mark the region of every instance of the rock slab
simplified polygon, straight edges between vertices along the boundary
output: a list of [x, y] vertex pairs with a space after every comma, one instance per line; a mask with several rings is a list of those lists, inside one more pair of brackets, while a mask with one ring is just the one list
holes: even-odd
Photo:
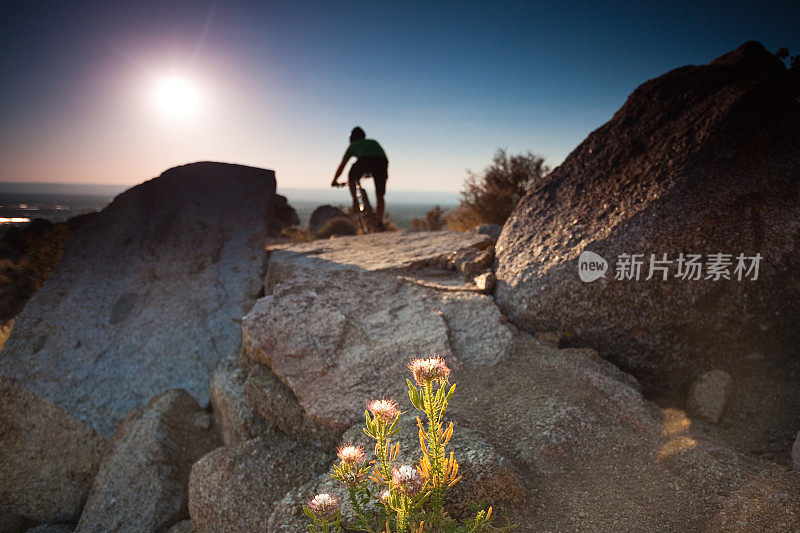
[[0, 375], [0, 515], [18, 515], [37, 522], [77, 522], [93, 480], [107, 446], [107, 439], [46, 400], [6, 376]]
[[[491, 251], [491, 241], [483, 235], [448, 232], [395, 232], [322, 242], [287, 245], [271, 250], [265, 286], [268, 295], [258, 300], [242, 322], [244, 362], [251, 374], [245, 386], [246, 396], [267, 419], [295, 438], [333, 444], [345, 430], [363, 418], [364, 403], [373, 398], [406, 396], [407, 363], [413, 358], [438, 353], [451, 365], [492, 366], [504, 358], [513, 337], [513, 328], [501, 315], [492, 298], [445, 284], [461, 278], [452, 272], [453, 258], [474, 259]], [[436, 289], [411, 275], [426, 272], [434, 276]], [[256, 366], [270, 367], [259, 382], [252, 373]]]
[[237, 349], [240, 338], [238, 320], [250, 308], [260, 289], [260, 276], [265, 266], [264, 240], [268, 233], [276, 187], [274, 171], [220, 163], [205, 162], [176, 167], [121, 194], [107, 207], [71, 233], [63, 259], [20, 314], [0, 356], [2, 371], [106, 435], [111, 435], [127, 412], [167, 389], [186, 388], [202, 405], [208, 402], [208, 379], [218, 360]]
[[102, 462], [77, 528], [78, 532], [129, 531], [163, 531], [188, 516], [188, 480], [193, 463], [221, 444], [211, 416], [202, 409], [188, 392], [178, 389], [164, 392], [128, 415], [113, 438], [110, 453]]

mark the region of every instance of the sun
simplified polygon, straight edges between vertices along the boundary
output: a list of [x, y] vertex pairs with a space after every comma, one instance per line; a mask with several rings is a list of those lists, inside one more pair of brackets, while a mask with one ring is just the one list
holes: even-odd
[[170, 76], [156, 81], [154, 93], [156, 104], [160, 110], [168, 116], [179, 117], [187, 117], [196, 114], [199, 108], [200, 102], [200, 92], [195, 84], [186, 78], [177, 76]]

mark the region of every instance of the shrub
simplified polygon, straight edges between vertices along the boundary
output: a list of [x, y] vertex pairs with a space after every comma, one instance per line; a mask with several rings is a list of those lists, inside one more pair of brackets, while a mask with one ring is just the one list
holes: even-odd
[[281, 229], [281, 236], [295, 242], [309, 242], [313, 240], [313, 238], [309, 230], [295, 226], [289, 226], [289, 227]]
[[411, 230], [422, 230], [437, 231], [443, 229], [445, 225], [444, 212], [440, 206], [436, 205], [431, 209], [426, 212], [425, 218], [414, 217], [410, 223]]
[[446, 216], [448, 224], [452, 229], [463, 231], [482, 224], [492, 224], [503, 225], [519, 201], [531, 185], [542, 179], [551, 170], [544, 163], [544, 158], [531, 152], [509, 156], [504, 149], [498, 149], [491, 164], [479, 175], [470, 171], [464, 183], [459, 206]]
[[[415, 359], [408, 364], [415, 381], [407, 380], [409, 398], [413, 406], [424, 414], [426, 423], [417, 418], [421, 456], [416, 464], [396, 465], [396, 460], [399, 454], [399, 443], [392, 444], [392, 438], [400, 432], [398, 403], [390, 399], [373, 400], [366, 405], [364, 433], [375, 441], [374, 452], [375, 458], [368, 463], [363, 447], [350, 445], [338, 448], [338, 461], [331, 476], [345, 486], [356, 517], [354, 523], [346, 524], [347, 529], [371, 532], [385, 532], [462, 531], [466, 532], [499, 531], [492, 524], [492, 509], [476, 509], [475, 517], [459, 524], [448, 516], [444, 509], [445, 491], [460, 480], [459, 466], [452, 452], [448, 456], [446, 448], [453, 434], [453, 423], [445, 424], [443, 417], [457, 387], [448, 383], [450, 370], [441, 358], [435, 356], [427, 359]], [[315, 496], [302, 508], [312, 522], [309, 528], [315, 532], [342, 531], [342, 516], [336, 498], [324, 493]]]
[[357, 228], [351, 217], [347, 216], [340, 216], [329, 219], [316, 234], [316, 238], [329, 238], [334, 235], [339, 236], [357, 235]]

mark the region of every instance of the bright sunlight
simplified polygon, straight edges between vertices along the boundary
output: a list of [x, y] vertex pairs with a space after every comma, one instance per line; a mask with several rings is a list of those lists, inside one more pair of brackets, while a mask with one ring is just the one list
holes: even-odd
[[200, 93], [197, 87], [190, 81], [181, 77], [173, 76], [159, 80], [156, 85], [155, 90], [155, 99], [161, 111], [170, 116], [179, 117], [187, 117], [195, 114], [198, 110], [200, 102]]

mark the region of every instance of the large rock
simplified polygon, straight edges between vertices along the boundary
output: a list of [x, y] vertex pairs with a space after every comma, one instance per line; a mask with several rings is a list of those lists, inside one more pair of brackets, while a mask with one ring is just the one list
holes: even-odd
[[403, 393], [406, 363], [415, 355], [437, 353], [447, 358], [452, 355], [445, 322], [424, 289], [385, 273], [373, 273], [344, 269], [332, 275], [323, 275], [310, 269], [300, 269], [276, 286], [273, 294], [260, 299], [243, 320], [243, 352], [250, 365], [267, 365], [291, 390], [311, 422], [340, 434], [362, 417], [365, 403], [370, 399], [387, 395], [397, 397]]
[[22, 311], [0, 356], [1, 370], [101, 432], [111, 434], [127, 412], [168, 388], [186, 388], [202, 405], [208, 402], [208, 378], [218, 360], [236, 349], [240, 339], [238, 320], [249, 309], [260, 290], [259, 278], [267, 260], [263, 250], [275, 194], [275, 179], [273, 171], [235, 165], [205, 162], [176, 167], [119, 195], [109, 206], [71, 233], [63, 260]]
[[77, 522], [94, 477], [107, 446], [107, 440], [92, 429], [10, 378], [0, 375], [0, 516], [9, 517], [14, 515], [38, 522]]
[[[793, 350], [800, 331], [800, 241], [796, 238], [800, 229], [800, 117], [795, 89], [783, 64], [758, 43], [750, 42], [706, 65], [681, 67], [639, 86], [610, 121], [589, 135], [558, 168], [530, 190], [509, 217], [497, 244], [497, 300], [504, 313], [518, 325], [532, 331], [560, 331], [571, 345], [587, 345], [640, 374], [669, 372], [676, 382], [684, 383], [698, 368], [723, 367], [725, 362], [755, 350]], [[672, 262], [666, 282], [659, 271], [647, 281], [650, 253], [676, 261], [680, 254], [702, 254], [706, 264], [711, 253], [732, 254], [731, 280], [686, 280], [675, 278], [677, 264]], [[605, 277], [588, 284], [578, 278], [578, 257], [585, 249], [597, 253], [609, 263]], [[620, 254], [645, 254], [640, 281], [614, 279]], [[757, 281], [735, 279], [736, 256], [762, 256]]]
[[266, 526], [273, 503], [282, 498], [291, 487], [305, 483], [326, 466], [325, 453], [314, 447], [300, 445], [284, 437], [276, 435], [271, 437], [251, 439], [231, 448], [220, 448], [206, 455], [193, 466], [189, 486], [189, 504], [192, 522], [198, 532], [217, 533], [251, 531], [274, 531]]
[[126, 417], [112, 440], [112, 449], [101, 465], [77, 528], [78, 532], [131, 531], [163, 531], [179, 521], [188, 517], [188, 480], [193, 463], [221, 444], [212, 419], [185, 390], [168, 390], [155, 397], [143, 407], [134, 410]]

